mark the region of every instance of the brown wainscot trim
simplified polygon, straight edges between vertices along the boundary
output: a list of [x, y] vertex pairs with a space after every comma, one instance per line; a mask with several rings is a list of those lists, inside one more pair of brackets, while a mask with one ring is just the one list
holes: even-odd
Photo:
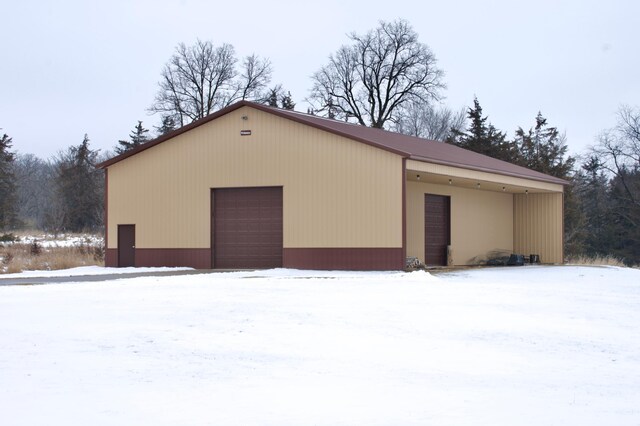
[[117, 267], [118, 265], [118, 249], [111, 249], [107, 248], [105, 251], [105, 267]]
[[283, 267], [288, 268], [326, 270], [404, 270], [403, 247], [396, 248], [283, 248]]
[[188, 248], [175, 248], [171, 249], [165, 248], [148, 248], [142, 249], [136, 248], [135, 255], [136, 263], [136, 267], [157, 267], [161, 266], [172, 267], [191, 267], [197, 269], [207, 269], [211, 268], [211, 248], [198, 249]]
[[[197, 269], [209, 269], [211, 266], [211, 249], [173, 248], [174, 249], [163, 248], [144, 248], [146, 249], [135, 248], [135, 267], [191, 267]], [[117, 266], [117, 249], [110, 249], [106, 251], [105, 260], [105, 265], [112, 267]]]

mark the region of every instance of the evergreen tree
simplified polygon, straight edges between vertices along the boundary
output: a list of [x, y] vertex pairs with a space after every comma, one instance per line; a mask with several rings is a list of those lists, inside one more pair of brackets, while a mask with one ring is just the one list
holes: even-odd
[[611, 212], [607, 190], [608, 186], [608, 180], [603, 171], [599, 158], [593, 156], [581, 165], [581, 169], [576, 173], [574, 190], [579, 200], [581, 209], [585, 215], [583, 227], [584, 237], [583, 252], [588, 255], [609, 255], [612, 246], [611, 229]]
[[447, 142], [469, 150], [505, 161], [514, 163], [518, 162], [518, 154], [515, 143], [506, 140], [506, 134], [496, 129], [492, 124], [487, 122], [488, 117], [482, 117], [482, 108], [477, 98], [474, 98], [474, 107], [468, 109], [467, 114], [469, 121], [469, 125], [466, 132], [455, 129], [451, 131], [452, 135], [447, 140]]
[[294, 110], [296, 104], [293, 101], [290, 90], [285, 94], [283, 93], [284, 91], [281, 85], [277, 85], [270, 89], [262, 102], [271, 107], [280, 108], [287, 110]]
[[576, 173], [569, 178], [570, 184], [565, 187], [563, 199], [564, 205], [564, 248], [565, 256], [569, 257], [577, 255], [581, 255], [585, 253], [586, 241], [587, 236], [586, 229], [587, 216], [583, 207], [582, 200], [579, 193], [580, 188], [584, 188], [584, 174], [580, 173]]
[[281, 105], [282, 109], [289, 110], [294, 110], [295, 106], [295, 104], [292, 99], [291, 92], [287, 92], [287, 94], [282, 96], [281, 103]]
[[[171, 132], [176, 129], [176, 123], [174, 118], [170, 116], [163, 116], [162, 118], [161, 125], [155, 127], [156, 133], [157, 131], [158, 136], [161, 136]], [[141, 122], [139, 122], [139, 123], [141, 127]], [[137, 125], [136, 128], [137, 131]]]
[[268, 106], [274, 107], [278, 107], [278, 97], [279, 93], [277, 88], [271, 88], [265, 102]]
[[130, 134], [130, 141], [120, 140], [118, 142], [118, 146], [116, 146], [115, 150], [117, 154], [121, 154], [135, 148], [149, 140], [147, 133], [150, 131], [142, 126], [142, 121], [138, 121], [138, 123]]
[[62, 220], [62, 230], [74, 232], [81, 232], [87, 230], [97, 230], [102, 224], [103, 194], [101, 189], [104, 178], [103, 171], [95, 168], [98, 152], [89, 148], [89, 137], [85, 134], [83, 141], [80, 145], [71, 147], [59, 157], [56, 166], [56, 177], [57, 195], [61, 202]]
[[565, 137], [559, 133], [556, 127], [550, 127], [546, 120], [539, 111], [536, 117], [536, 125], [527, 132], [520, 127], [515, 131], [516, 136], [515, 143], [519, 148], [520, 152], [519, 160], [521, 165], [534, 170], [560, 178], [564, 179], [568, 178], [573, 168], [575, 161], [572, 157], [566, 155], [568, 148], [565, 141]]
[[18, 226], [17, 211], [17, 207], [16, 178], [14, 172], [15, 153], [11, 152], [12, 140], [6, 133], [0, 139], [0, 231]]
[[572, 181], [572, 185], [566, 187], [564, 196], [565, 250], [567, 254], [581, 254], [586, 242], [587, 237], [584, 233], [586, 218], [580, 206], [579, 196], [574, 193], [574, 185], [581, 182], [581, 176], [572, 177], [575, 159], [567, 155], [566, 137], [558, 132], [557, 128], [549, 126], [546, 120], [539, 111], [535, 119], [535, 126], [526, 132], [520, 127], [516, 130], [514, 144], [518, 147], [520, 154], [518, 158], [519, 164], [530, 169], [566, 180]]

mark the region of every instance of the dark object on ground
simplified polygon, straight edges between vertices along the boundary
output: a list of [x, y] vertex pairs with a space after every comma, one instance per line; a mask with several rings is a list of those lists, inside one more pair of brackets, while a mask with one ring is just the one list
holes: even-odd
[[524, 259], [524, 255], [518, 254], [511, 254], [507, 263], [508, 266], [524, 266], [525, 261]]
[[40, 255], [42, 252], [42, 246], [36, 241], [38, 240], [34, 240], [31, 244], [30, 247], [30, 251], [31, 255], [36, 256]]
[[406, 257], [405, 267], [409, 269], [417, 269], [422, 267], [422, 265], [420, 261], [417, 257]]
[[529, 262], [532, 264], [539, 264], [541, 263], [540, 258], [541, 257], [537, 254], [530, 254], [529, 257]]
[[501, 256], [503, 257], [499, 257], [488, 259], [486, 263], [487, 266], [506, 266], [508, 263], [509, 257], [507, 256]]
[[0, 236], [0, 242], [16, 242], [20, 241], [20, 238], [11, 233], [6, 233], [1, 235]]

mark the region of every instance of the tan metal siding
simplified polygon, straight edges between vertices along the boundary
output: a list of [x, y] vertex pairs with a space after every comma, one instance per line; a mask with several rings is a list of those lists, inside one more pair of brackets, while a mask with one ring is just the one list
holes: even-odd
[[543, 263], [563, 263], [563, 257], [563, 193], [553, 193], [549, 194], [514, 194], [514, 251], [525, 255], [534, 254], [539, 254]]
[[[244, 107], [109, 167], [108, 204], [108, 234], [109, 248], [116, 248], [116, 224], [136, 224], [137, 248], [210, 248], [210, 189], [228, 187], [283, 186], [284, 247], [402, 247], [402, 158], [397, 155], [248, 107]], [[251, 129], [252, 136], [239, 136], [242, 129]]]
[[463, 265], [475, 263], [490, 251], [496, 250], [513, 251], [513, 201], [512, 194], [462, 188], [446, 185], [440, 185], [411, 181], [407, 181], [407, 256], [414, 256], [424, 262], [425, 247], [424, 226], [424, 193], [451, 196], [451, 242], [454, 265]]

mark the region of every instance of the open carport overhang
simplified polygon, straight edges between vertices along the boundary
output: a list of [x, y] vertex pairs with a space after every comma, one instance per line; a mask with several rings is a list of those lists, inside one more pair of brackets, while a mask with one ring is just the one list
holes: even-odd
[[555, 178], [551, 181], [543, 181], [524, 177], [512, 176], [484, 171], [470, 169], [409, 159], [406, 162], [406, 180], [413, 181], [483, 190], [518, 194], [531, 193], [562, 193], [567, 182], [563, 180]]

